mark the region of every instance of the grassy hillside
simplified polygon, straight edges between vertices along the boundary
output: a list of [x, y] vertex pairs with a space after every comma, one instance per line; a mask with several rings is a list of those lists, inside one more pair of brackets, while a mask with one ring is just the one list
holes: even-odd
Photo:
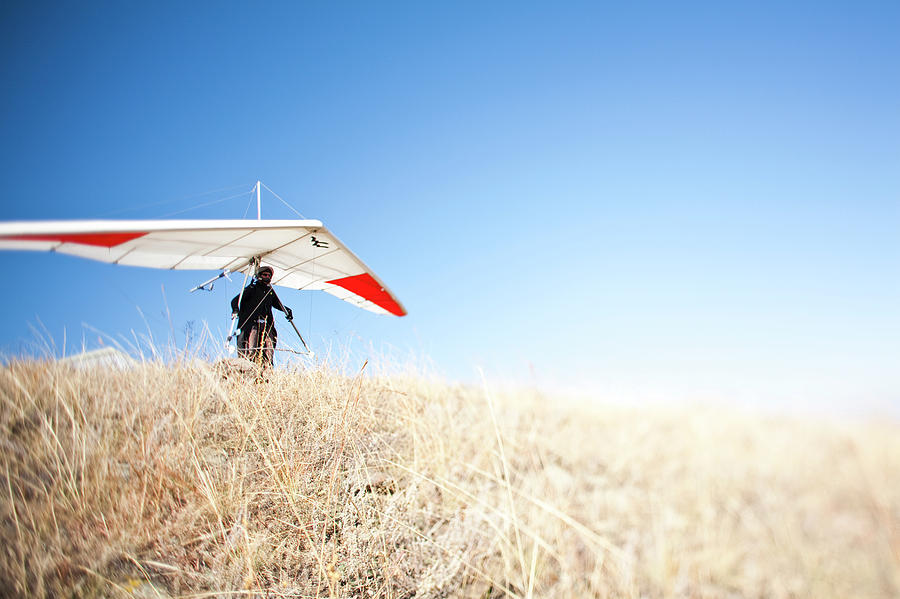
[[407, 377], [344, 377], [326, 369], [270, 371], [267, 383], [228, 377], [208, 365], [143, 365], [128, 371], [79, 371], [54, 363], [12, 363], [1, 370], [2, 420], [0, 595], [48, 597], [182, 596], [287, 597], [900, 597], [900, 436], [897, 423], [839, 424], [702, 409], [648, 410], [574, 406], [535, 396], [493, 396], [490, 392]]

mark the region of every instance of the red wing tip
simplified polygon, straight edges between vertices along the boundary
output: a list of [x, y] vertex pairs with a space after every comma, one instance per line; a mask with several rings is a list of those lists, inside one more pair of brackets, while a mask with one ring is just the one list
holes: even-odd
[[362, 274], [331, 280], [327, 282], [341, 287], [375, 304], [390, 313], [396, 316], [401, 317], [407, 314], [406, 310], [368, 273], [362, 273]]

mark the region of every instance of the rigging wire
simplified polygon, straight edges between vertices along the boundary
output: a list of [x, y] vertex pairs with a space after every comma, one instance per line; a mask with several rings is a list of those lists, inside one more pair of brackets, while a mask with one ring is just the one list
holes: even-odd
[[244, 193], [237, 194], [220, 199], [200, 204], [184, 209], [162, 215], [160, 218], [164, 218], [197, 209], [221, 203], [232, 199], [250, 194], [251, 192], [242, 192]]
[[245, 219], [253, 203], [253, 198], [251, 193], [250, 201], [249, 201], [244, 213], [241, 220]]
[[264, 187], [278, 199], [287, 207], [302, 219], [306, 218], [300, 213], [291, 205], [282, 198], [264, 183], [260, 182], [263, 187]]
[[230, 191], [239, 188], [246, 188], [249, 184], [240, 184], [191, 195], [173, 199], [154, 202], [141, 205], [128, 207], [96, 214], [91, 217], [96, 218], [149, 208], [180, 202], [227, 191]]

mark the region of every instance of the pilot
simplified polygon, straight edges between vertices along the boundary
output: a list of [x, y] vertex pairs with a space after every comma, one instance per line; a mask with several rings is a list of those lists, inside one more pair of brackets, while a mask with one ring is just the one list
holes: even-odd
[[274, 269], [269, 266], [260, 266], [255, 273], [255, 279], [239, 294], [231, 300], [232, 318], [238, 317], [238, 328], [240, 332], [237, 341], [239, 355], [265, 366], [272, 366], [275, 348], [277, 344], [277, 332], [274, 324], [273, 307], [285, 313], [286, 319], [290, 322], [293, 318], [291, 309], [283, 305], [271, 286]]

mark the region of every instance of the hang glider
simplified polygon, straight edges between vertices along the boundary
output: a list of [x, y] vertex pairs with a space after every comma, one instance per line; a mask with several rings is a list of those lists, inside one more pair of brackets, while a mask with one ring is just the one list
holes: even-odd
[[276, 268], [273, 284], [300, 290], [321, 290], [364, 309], [377, 313], [405, 316], [406, 310], [393, 294], [368, 267], [317, 220], [150, 220], [96, 221], [41, 221], [0, 223], [0, 250], [25, 250], [58, 252], [109, 263], [174, 270], [219, 270], [224, 273], [246, 271], [261, 262]]

